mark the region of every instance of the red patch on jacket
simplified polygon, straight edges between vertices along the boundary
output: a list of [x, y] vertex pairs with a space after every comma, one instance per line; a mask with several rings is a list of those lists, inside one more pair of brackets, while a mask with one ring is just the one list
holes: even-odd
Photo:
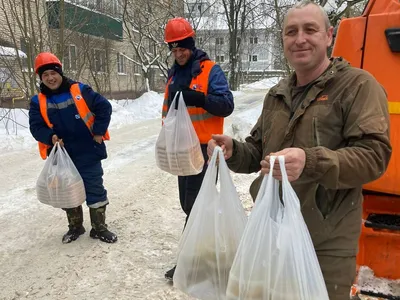
[[327, 101], [328, 99], [328, 95], [322, 95], [316, 99], [318, 100], [316, 101]]

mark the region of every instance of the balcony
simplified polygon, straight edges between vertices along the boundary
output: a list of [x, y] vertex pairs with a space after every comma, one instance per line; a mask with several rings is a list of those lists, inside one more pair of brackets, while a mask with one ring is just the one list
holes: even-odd
[[[90, 9], [80, 5], [78, 5], [64, 1], [64, 19], [65, 29], [90, 35], [118, 41], [122, 41], [123, 35], [123, 27], [122, 20], [107, 15]], [[61, 5], [60, 1], [48, 1], [46, 2], [48, 13], [48, 20], [49, 28], [54, 29], [60, 29], [60, 19]]]

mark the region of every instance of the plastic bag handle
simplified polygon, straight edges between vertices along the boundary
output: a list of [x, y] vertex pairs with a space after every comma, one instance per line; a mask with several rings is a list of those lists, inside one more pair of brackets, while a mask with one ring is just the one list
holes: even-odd
[[269, 179], [272, 179], [273, 177], [273, 170], [275, 162], [277, 157], [275, 156], [270, 156], [270, 172], [268, 173]]
[[271, 205], [270, 200], [266, 201], [266, 199], [271, 199], [268, 197], [264, 197], [264, 196], [269, 190], [273, 185], [272, 183], [276, 180], [273, 177], [273, 168], [276, 158], [276, 156], [270, 156], [270, 169], [269, 173], [264, 175], [255, 201], [254, 206], [263, 205], [267, 210], [270, 209]]
[[282, 176], [282, 184], [285, 183], [289, 183], [288, 177], [285, 165], [285, 160], [284, 156], [278, 156], [278, 159]]
[[174, 97], [174, 99], [173, 101], [175, 101], [175, 106], [175, 110], [178, 110], [179, 99], [180, 99], [179, 97], [177, 101], [176, 102], [175, 100], [181, 93], [181, 91], [177, 91]]
[[[284, 156], [279, 156], [278, 158], [279, 160], [280, 168], [282, 175], [282, 188], [288, 190], [292, 190], [292, 188], [288, 178], [285, 166], [285, 160]], [[291, 202], [286, 204], [285, 205], [286, 209], [300, 209], [300, 203], [297, 201], [293, 201], [294, 198], [289, 196], [287, 200], [286, 198], [286, 202]]]
[[222, 172], [223, 173], [229, 177], [229, 172], [227, 167], [222, 167], [222, 164], [226, 165], [222, 148], [220, 146], [216, 146], [214, 149], [211, 159], [209, 163], [209, 168], [213, 175], [212, 178], [215, 178], [215, 184], [217, 184], [219, 177], [223, 176]]
[[182, 91], [177, 91], [175, 94], [175, 95], [171, 103], [171, 109], [172, 107], [176, 110], [178, 110], [179, 104], [178, 106], [180, 98], [177, 97], [180, 96], [181, 92]]

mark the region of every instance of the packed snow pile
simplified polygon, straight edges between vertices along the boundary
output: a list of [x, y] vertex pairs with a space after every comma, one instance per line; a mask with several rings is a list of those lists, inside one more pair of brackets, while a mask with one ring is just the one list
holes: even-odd
[[272, 77], [270, 78], [263, 79], [261, 80], [253, 83], [247, 84], [242, 84], [240, 87], [241, 90], [264, 90], [268, 89], [272, 87], [278, 83], [282, 77]]
[[27, 149], [32, 147], [37, 144], [31, 135], [29, 129], [28, 110], [22, 109], [10, 109], [0, 108], [0, 152], [6, 151]]
[[[110, 130], [121, 128], [128, 125], [147, 120], [155, 119], [159, 118], [161, 123], [161, 113], [163, 100], [163, 94], [152, 91], [144, 93], [141, 97], [134, 99], [110, 100], [113, 112], [111, 117]], [[37, 147], [37, 143], [32, 136], [29, 130], [29, 123], [28, 110], [22, 109], [10, 109], [0, 108], [0, 144], [0, 152], [7, 151], [18, 151]], [[255, 123], [261, 111], [261, 107], [257, 106], [238, 115], [233, 121], [232, 126], [228, 128], [226, 133], [242, 141], [248, 134]], [[242, 85], [243, 90], [263, 90], [269, 88], [278, 82], [278, 78], [270, 78], [247, 85]], [[243, 95], [244, 91], [232, 91], [235, 98]]]
[[[136, 99], [114, 100], [110, 100], [113, 112], [111, 118], [110, 129], [117, 129], [127, 125], [146, 120], [158, 118], [161, 120], [161, 112], [163, 100], [163, 95], [152, 91], [144, 93], [141, 97]], [[0, 140], [2, 141], [0, 144], [0, 152], [18, 150], [29, 149], [37, 145], [29, 130], [29, 114], [28, 110], [22, 109], [10, 109], [0, 108]]]
[[113, 112], [111, 120], [110, 128], [120, 128], [126, 125], [135, 123], [136, 122], [150, 119], [161, 118], [161, 112], [163, 100], [163, 95], [155, 92], [151, 91], [145, 93], [141, 96], [133, 101], [132, 99], [116, 100], [110, 100], [113, 108]]
[[257, 120], [261, 113], [262, 109], [262, 103], [253, 108], [242, 112], [232, 117], [232, 125], [226, 128], [224, 134], [228, 135], [237, 140], [243, 142], [245, 138], [249, 135], [251, 130], [257, 121]]
[[[161, 118], [161, 112], [163, 100], [163, 95], [153, 91], [145, 93], [134, 101], [127, 101], [124, 106], [126, 110], [132, 114], [135, 120], [144, 120], [157, 118]], [[117, 102], [124, 101], [122, 100], [118, 100]]]
[[359, 291], [370, 292], [377, 294], [387, 295], [394, 296], [400, 296], [400, 280], [390, 280], [383, 278], [375, 277], [373, 270], [366, 266], [361, 266], [359, 270], [357, 284]]

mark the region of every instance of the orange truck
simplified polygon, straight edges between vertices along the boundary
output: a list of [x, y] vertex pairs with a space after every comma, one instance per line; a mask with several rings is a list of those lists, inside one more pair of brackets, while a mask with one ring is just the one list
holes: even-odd
[[[386, 90], [390, 115], [390, 134], [393, 150], [391, 160], [387, 170], [381, 178], [364, 186], [363, 220], [362, 231], [359, 243], [359, 252], [357, 257], [358, 277], [352, 288], [352, 296], [364, 299], [400, 299], [400, 0], [370, 0], [361, 16], [342, 20], [339, 25], [333, 49], [332, 56], [341, 56], [350, 62], [352, 66], [364, 69], [372, 74]], [[379, 286], [363, 286], [359, 281], [364, 280], [359, 273], [366, 267], [374, 272], [374, 278], [381, 278], [387, 287], [381, 291]]]

